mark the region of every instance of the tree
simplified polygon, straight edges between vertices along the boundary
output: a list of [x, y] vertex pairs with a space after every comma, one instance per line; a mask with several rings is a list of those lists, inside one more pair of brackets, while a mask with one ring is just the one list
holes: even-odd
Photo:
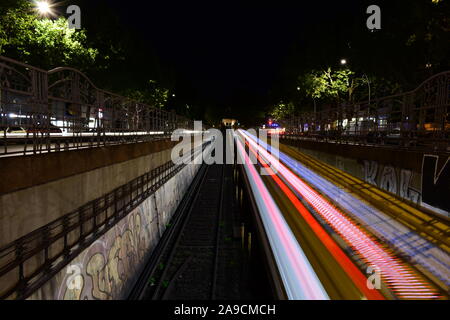
[[292, 102], [286, 103], [285, 104], [282, 100], [280, 102], [273, 106], [271, 112], [270, 110], [270, 115], [273, 119], [278, 120], [285, 118], [292, 115], [294, 113], [295, 107], [293, 103]]
[[127, 89], [122, 92], [123, 95], [137, 101], [145, 103], [153, 107], [161, 109], [165, 107], [168, 100], [169, 90], [160, 86], [157, 81], [153, 80], [149, 80], [146, 87], [142, 89]]
[[0, 54], [13, 58], [44, 69], [49, 69], [59, 66], [71, 66], [81, 70], [85, 70], [95, 65], [98, 50], [87, 45], [87, 37], [84, 30], [69, 29], [66, 18], [62, 17], [55, 20], [45, 18], [41, 18], [34, 14], [31, 7], [31, 3], [24, 1], [20, 1], [15, 7], [11, 7], [1, 10], [0, 31]]
[[[140, 41], [134, 30], [125, 28], [121, 25], [119, 17], [106, 1], [75, 0], [70, 4], [76, 4], [86, 9], [82, 24], [83, 29], [79, 30], [69, 29], [66, 17], [46, 18], [38, 15], [33, 6], [33, 2], [28, 0], [2, 0], [0, 4], [0, 54], [43, 69], [48, 70], [62, 66], [68, 66], [84, 71], [97, 87], [121, 94], [135, 100], [152, 106], [156, 108], [164, 108], [168, 102], [169, 92], [168, 88], [172, 88], [170, 73], [162, 68], [155, 54], [150, 51], [146, 44]], [[141, 106], [136, 106], [135, 114], [139, 114]], [[102, 19], [89, 18], [101, 15]], [[60, 16], [65, 13], [59, 10]], [[147, 80], [150, 78], [158, 80]]]
[[319, 100], [332, 102], [351, 101], [354, 92], [359, 83], [358, 79], [354, 77], [354, 72], [347, 68], [333, 71], [330, 67], [328, 69], [321, 71], [314, 70], [308, 73], [301, 75], [298, 79], [299, 89], [303, 91], [306, 96], [315, 100]]
[[155, 80], [150, 80], [149, 83], [149, 93], [151, 104], [155, 106], [157, 108], [163, 108], [166, 104], [168, 99], [169, 91], [169, 90], [160, 86], [159, 85]]

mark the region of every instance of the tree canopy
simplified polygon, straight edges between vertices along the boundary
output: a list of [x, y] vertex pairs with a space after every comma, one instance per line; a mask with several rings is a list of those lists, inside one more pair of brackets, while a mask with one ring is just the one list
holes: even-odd
[[85, 30], [68, 29], [67, 19], [63, 16], [56, 19], [42, 18], [34, 13], [30, 2], [20, 0], [16, 7], [12, 7], [2, 10], [2, 14], [0, 22], [0, 54], [4, 55], [35, 66], [45, 69], [49, 69], [58, 66], [71, 66], [85, 71], [95, 65], [96, 59], [99, 53], [97, 49], [88, 45], [87, 38]]
[[[132, 73], [136, 68], [133, 64], [136, 59], [125, 57], [124, 47], [129, 46], [126, 35], [112, 35], [107, 28], [114, 24], [118, 25], [111, 14], [108, 25], [99, 24], [96, 29], [88, 24], [91, 30], [83, 29], [77, 30], [68, 28], [67, 18], [63, 16], [55, 17], [45, 17], [38, 15], [31, 1], [21, 0], [5, 0], [0, 6], [0, 54], [46, 70], [62, 66], [69, 66], [85, 72], [98, 86], [127, 96], [162, 109], [167, 104], [169, 91], [156, 80], [147, 80], [152, 76], [150, 71], [145, 75], [147, 79]], [[128, 81], [123, 81], [125, 77], [129, 77]], [[99, 10], [104, 10], [102, 6]], [[124, 73], [124, 69], [129, 71]], [[110, 14], [106, 11], [106, 15]]]
[[123, 92], [124, 95], [132, 99], [146, 103], [160, 109], [165, 107], [167, 103], [169, 96], [169, 90], [158, 85], [157, 81], [153, 80], [149, 80], [145, 88], [143, 89], [128, 89]]
[[[272, 91], [270, 104], [267, 109], [267, 115], [273, 114], [280, 100], [294, 103], [295, 108], [294, 112], [311, 111], [316, 103], [318, 111], [325, 105], [368, 100], [369, 96], [373, 99], [414, 89], [421, 83], [434, 74], [450, 69], [450, 1], [436, 0], [394, 1], [380, 1], [382, 28], [372, 32], [366, 28], [366, 7], [373, 2], [363, 0], [353, 6], [351, 11], [339, 15], [319, 24], [311, 23], [295, 43], [286, 62], [280, 79]], [[347, 62], [345, 66], [339, 64], [344, 57]]]

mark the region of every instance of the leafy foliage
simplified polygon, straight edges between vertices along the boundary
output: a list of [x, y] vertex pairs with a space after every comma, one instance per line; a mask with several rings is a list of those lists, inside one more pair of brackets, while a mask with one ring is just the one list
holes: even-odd
[[128, 97], [135, 100], [148, 104], [152, 106], [160, 109], [165, 107], [167, 103], [169, 94], [169, 90], [160, 86], [155, 80], [149, 80], [146, 87], [143, 89], [129, 89], [124, 91], [123, 94]]
[[[7, 0], [0, 5], [0, 54], [47, 70], [61, 66], [70, 66], [94, 76], [94, 82], [101, 87], [106, 83], [119, 83], [113, 91], [121, 91], [125, 95], [131, 98], [162, 109], [167, 104], [169, 91], [161, 86], [154, 80], [149, 80], [143, 88], [142, 85], [135, 75], [129, 75], [132, 81], [123, 82], [123, 68], [117, 67], [124, 64], [124, 44], [117, 38], [105, 33], [105, 25], [100, 33], [88, 33], [86, 29], [77, 30], [68, 28], [67, 18], [63, 17], [52, 19], [38, 16], [33, 9], [31, 1], [19, 0]], [[99, 49], [93, 46], [94, 42], [100, 45]], [[108, 81], [112, 78], [119, 80]]]
[[313, 99], [315, 104], [316, 102], [329, 103], [341, 103], [368, 100], [369, 96], [369, 87], [370, 89], [370, 97], [373, 98], [399, 93], [402, 89], [398, 83], [388, 79], [374, 76], [374, 75], [359, 74], [347, 68], [336, 70], [329, 69], [321, 71], [314, 70], [310, 72], [303, 74], [298, 77], [298, 86], [302, 98]]
[[270, 114], [273, 119], [278, 120], [282, 119], [288, 116], [293, 114], [295, 107], [293, 103], [292, 102], [286, 103], [282, 101], [281, 101], [274, 106], [273, 106], [271, 111]]
[[149, 93], [151, 104], [158, 108], [163, 108], [167, 102], [169, 93], [169, 90], [165, 88], [160, 87], [156, 81], [154, 80], [150, 80], [149, 83]]
[[358, 83], [354, 77], [354, 72], [347, 68], [333, 71], [329, 67], [327, 70], [321, 71], [314, 70], [308, 73], [299, 76], [298, 80], [300, 89], [303, 89], [306, 96], [315, 99], [332, 100], [339, 101], [346, 96], [348, 100], [351, 100], [352, 94]]
[[10, 8], [4, 11], [0, 21], [0, 54], [46, 69], [52, 68], [56, 66], [71, 66], [83, 70], [87, 69], [95, 64], [98, 50], [87, 45], [87, 38], [85, 30], [79, 30], [69, 29], [66, 18], [62, 17], [55, 20], [39, 17], [33, 13], [29, 3], [23, 2], [16, 8]]
[[[407, 5], [401, 1], [385, 1], [379, 4], [382, 11], [382, 29], [371, 32], [366, 27], [366, 9], [372, 2], [368, 0], [362, 0], [354, 4], [350, 10], [331, 16], [328, 20], [309, 23], [303, 34], [292, 48], [284, 67], [282, 81], [278, 81], [271, 94], [272, 104], [281, 99], [295, 102], [299, 111], [312, 111], [314, 103], [319, 111], [327, 104], [334, 104], [347, 102], [366, 101], [369, 97], [369, 86], [371, 100], [385, 96], [415, 89], [422, 82], [434, 74], [450, 69], [450, 1], [434, 0], [409, 1]], [[348, 61], [345, 67], [351, 70], [351, 74], [338, 63], [344, 58]]]

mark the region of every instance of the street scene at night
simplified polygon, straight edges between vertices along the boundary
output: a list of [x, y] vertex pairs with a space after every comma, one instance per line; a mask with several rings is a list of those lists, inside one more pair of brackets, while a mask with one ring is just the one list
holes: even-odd
[[374, 308], [382, 300], [447, 307], [450, 294], [450, 2], [445, 0], [337, 1], [277, 3], [86, 0], [0, 0], [0, 300], [137, 300], [171, 319], [231, 318], [292, 319], [288, 313], [320, 299], [314, 309], [326, 308], [326, 300], [344, 300]]

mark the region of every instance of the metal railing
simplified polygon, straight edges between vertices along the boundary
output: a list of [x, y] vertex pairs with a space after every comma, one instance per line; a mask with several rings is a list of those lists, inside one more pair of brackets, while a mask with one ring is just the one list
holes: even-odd
[[317, 112], [306, 112], [299, 115], [280, 120], [280, 124], [286, 128], [286, 136], [302, 139], [330, 140], [340, 143], [375, 144], [385, 145], [389, 144], [401, 147], [415, 147], [434, 150], [449, 151], [450, 145], [450, 70], [435, 75], [424, 82], [414, 90], [404, 93], [363, 102], [337, 106], [328, 106]]
[[193, 121], [181, 116], [98, 88], [82, 73], [76, 69], [64, 67], [47, 71], [4, 57], [0, 56], [0, 155], [23, 155], [83, 148], [98, 147], [113, 144], [133, 143], [167, 137], [176, 128], [193, 129]]
[[0, 248], [0, 299], [24, 299], [56, 274], [75, 257], [129, 213], [181, 170], [185, 167], [185, 163], [177, 165], [170, 161], [98, 198], [38, 229]]

